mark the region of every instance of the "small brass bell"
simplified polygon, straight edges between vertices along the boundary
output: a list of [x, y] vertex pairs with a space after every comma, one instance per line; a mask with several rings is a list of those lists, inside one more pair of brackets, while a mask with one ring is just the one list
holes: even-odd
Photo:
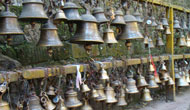
[[165, 17], [161, 19], [163, 26], [169, 26], [167, 18], [166, 19]]
[[163, 41], [161, 37], [157, 37], [156, 44], [156, 46], [161, 47], [159, 46], [164, 46], [164, 45]]
[[29, 101], [29, 110], [44, 110], [41, 105], [40, 102], [40, 100], [38, 96], [37, 97], [35, 92], [31, 92], [30, 94]]
[[82, 110], [93, 110], [93, 109], [88, 103], [86, 99], [85, 102], [81, 109]]
[[21, 13], [19, 17], [19, 19], [23, 20], [32, 21], [39, 21], [48, 20], [48, 18], [45, 12], [43, 7], [43, 3], [42, 0], [24, 0], [22, 4], [23, 4], [23, 8]]
[[158, 84], [162, 83], [158, 74], [156, 74], [155, 77], [155, 82]]
[[49, 86], [48, 90], [47, 95], [53, 96], [57, 95], [55, 93], [55, 90], [53, 86]]
[[142, 39], [144, 38], [140, 32], [138, 27], [137, 20], [134, 16], [128, 13], [126, 13], [128, 14], [124, 16], [124, 21], [125, 19], [126, 25], [121, 29], [123, 29], [121, 33], [122, 34], [119, 34], [117, 38], [119, 39], [117, 40], [127, 40], [138, 39]]
[[156, 28], [156, 30], [160, 30], [160, 31], [164, 30], [164, 28], [162, 22], [158, 22], [158, 24]]
[[151, 26], [154, 27], [155, 27], [159, 24], [156, 23], [155, 17], [152, 16], [151, 18], [152, 22]]
[[92, 98], [97, 98], [99, 95], [96, 89], [93, 89], [92, 92]]
[[105, 87], [106, 95], [106, 103], [116, 103], [117, 101], [117, 99], [115, 97], [116, 95], [113, 88], [111, 87], [109, 83], [108, 82], [106, 89]]
[[164, 62], [162, 62], [161, 67], [159, 71], [162, 72], [167, 72], [167, 70], [166, 66]]
[[82, 84], [82, 91], [83, 93], [91, 91], [90, 90], [90, 89], [87, 84]]
[[181, 78], [180, 73], [179, 75], [179, 70], [176, 64], [175, 65], [174, 70], [176, 80], [177, 79]]
[[177, 45], [180, 47], [186, 47], [187, 46], [186, 39], [184, 35], [181, 35], [177, 40]]
[[112, 86], [115, 87], [121, 86], [122, 84], [122, 82], [118, 80], [116, 80], [112, 82]]
[[82, 20], [80, 15], [79, 14], [78, 10], [79, 8], [77, 5], [69, 0], [67, 0], [67, 1], [64, 6], [63, 9], [64, 12], [66, 16], [68, 21], [75, 22], [81, 21]]
[[182, 29], [184, 30], [188, 30], [187, 24], [185, 20], [183, 20], [182, 23]]
[[127, 103], [125, 99], [125, 92], [124, 88], [121, 88], [120, 91], [120, 95], [119, 93], [117, 105], [118, 106], [122, 107], [120, 106], [126, 106], [127, 104]]
[[58, 36], [57, 32], [57, 28], [49, 19], [48, 22], [45, 24], [43, 26], [41, 30], [41, 33], [40, 40], [39, 40], [37, 45], [40, 46], [52, 47], [57, 46], [63, 46], [63, 45]]
[[169, 85], [174, 85], [175, 83], [171, 77], [169, 77], [168, 84]]
[[156, 82], [155, 79], [154, 75], [149, 75], [149, 83], [148, 88], [158, 88], [159, 87]]
[[[7, 87], [7, 83], [5, 82], [1, 84], [0, 87], [0, 109], [3, 110], [10, 110], [9, 103], [5, 101], [4, 102], [2, 98], [3, 96], [6, 91]], [[41, 110], [43, 109], [38, 109]]]
[[58, 104], [55, 110], [67, 110], [67, 107], [65, 106], [63, 98], [62, 98], [60, 95]]
[[108, 22], [108, 20], [105, 15], [104, 12], [104, 11], [101, 7], [97, 7], [93, 9], [93, 14], [92, 12], [93, 15], [96, 19], [98, 23], [104, 23]]
[[141, 23], [143, 22], [143, 21], [141, 17], [141, 14], [140, 14], [138, 9], [136, 9], [136, 10], [133, 15], [134, 15], [134, 16], [140, 24]]
[[174, 29], [181, 29], [181, 27], [177, 17], [176, 17], [174, 21], [174, 27], [173, 25]]
[[[149, 72], [154, 72], [155, 70], [154, 65], [153, 67], [152, 63], [150, 63], [149, 68]], [[151, 61], [150, 60], [150, 62], [151, 62]]]
[[109, 80], [109, 77], [107, 71], [104, 69], [103, 64], [100, 72], [101, 76], [100, 79], [103, 80]]
[[60, 23], [62, 21], [66, 21], [67, 19], [64, 12], [62, 11], [64, 10], [59, 9], [56, 14], [54, 18], [54, 23]]
[[171, 35], [170, 27], [168, 26], [166, 26], [166, 29], [165, 34], [167, 35]]
[[148, 36], [145, 36], [144, 39], [144, 44], [147, 45], [149, 44], [149, 40]]
[[140, 87], [144, 87], [148, 86], [148, 85], [144, 77], [140, 74], [139, 76], [138, 74], [137, 83], [137, 87], [139, 88]]
[[182, 77], [178, 79], [177, 85], [180, 87], [182, 87], [189, 86], [189, 85], [186, 81], [185, 77]]
[[134, 80], [132, 75], [130, 75], [127, 81], [127, 85], [128, 93], [130, 94], [134, 94], [139, 92], [136, 86], [136, 81]]
[[102, 101], [106, 100], [106, 96], [104, 92], [104, 88], [102, 84], [98, 84], [100, 85], [97, 85], [96, 89], [98, 94], [100, 95], [94, 100], [98, 101]]
[[43, 94], [41, 98], [41, 102], [45, 108], [45, 110], [54, 110], [56, 107], [49, 98], [46, 94], [45, 92], [43, 93], [41, 94]]
[[65, 104], [67, 108], [76, 108], [83, 105], [82, 104], [78, 99], [77, 96], [77, 92], [74, 91], [73, 88], [70, 88], [66, 93], [66, 100]]
[[187, 47], [190, 47], [190, 37], [188, 33], [186, 43], [187, 43]]
[[108, 25], [108, 30], [107, 28], [103, 35], [103, 37], [104, 43], [109, 44], [111, 44], [118, 43], [116, 39], [115, 38], [114, 32], [110, 27], [110, 25]]
[[126, 24], [123, 16], [124, 16], [124, 15], [120, 8], [116, 11], [115, 12], [115, 18], [112, 22], [111, 25], [117, 25], [115, 26], [120, 25], [125, 25]]
[[13, 13], [9, 11], [9, 7], [7, 6], [5, 11], [2, 11], [0, 14], [0, 35], [15, 35], [24, 34], [22, 30], [20, 29], [19, 24], [17, 20], [17, 16]]
[[143, 89], [142, 101], [148, 102], [153, 100], [150, 94], [150, 90], [145, 87], [144, 91]]
[[148, 46], [151, 48], [155, 48], [155, 47], [151, 38], [149, 36], [149, 42]]

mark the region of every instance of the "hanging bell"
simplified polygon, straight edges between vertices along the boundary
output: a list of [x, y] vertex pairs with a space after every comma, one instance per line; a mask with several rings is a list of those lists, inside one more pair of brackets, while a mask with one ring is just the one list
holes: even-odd
[[104, 68], [103, 65], [100, 72], [101, 76], [100, 79], [103, 80], [109, 80], [109, 77], [107, 72]]
[[98, 23], [105, 23], [109, 21], [106, 17], [104, 13], [104, 11], [101, 7], [97, 7], [93, 9], [93, 14], [92, 12], [93, 15], [96, 19]]
[[59, 101], [57, 106], [55, 110], [68, 110], [64, 103], [64, 101], [62, 97], [60, 95], [59, 97]]
[[124, 16], [124, 15], [120, 8], [116, 11], [115, 12], [115, 19], [112, 21], [111, 25], [117, 25], [115, 26], [121, 25], [125, 25], [126, 24], [123, 16]]
[[177, 66], [177, 65], [176, 63], [174, 68], [175, 78], [177, 79], [181, 78], [180, 74], [178, 73], [180, 72]]
[[161, 75], [162, 75], [161, 80], [165, 82], [169, 80], [169, 76], [167, 72], [162, 72]]
[[66, 94], [66, 100], [65, 104], [67, 108], [76, 108], [83, 105], [82, 104], [78, 99], [77, 96], [77, 92], [74, 91], [73, 88], [69, 88], [71, 89], [67, 91]]
[[112, 103], [116, 103], [117, 101], [117, 99], [115, 97], [116, 95], [113, 88], [111, 87], [109, 83], [108, 82], [106, 89], [105, 87], [106, 97], [106, 103], [110, 103], [108, 104]]
[[171, 35], [170, 27], [168, 26], [166, 26], [165, 34], [167, 35]]
[[149, 39], [147, 35], [144, 37], [144, 44], [147, 45], [148, 45], [149, 41], [148, 42]]
[[144, 91], [143, 89], [142, 101], [149, 102], [153, 100], [150, 94], [150, 90], [145, 87]]
[[158, 84], [162, 83], [158, 74], [156, 74], [155, 77], [155, 82]]
[[187, 47], [190, 47], [190, 38], [189, 33], [188, 33], [186, 41], [187, 45]]
[[167, 68], [166, 67], [165, 62], [162, 62], [161, 66], [159, 71], [162, 72], [167, 72]]
[[161, 19], [163, 27], [164, 26], [169, 26], [167, 18], [165, 18], [165, 17]]
[[41, 30], [41, 33], [40, 40], [39, 40], [37, 45], [40, 46], [52, 47], [57, 46], [63, 46], [63, 45], [58, 36], [57, 32], [57, 28], [49, 19], [48, 22], [45, 24], [43, 26]]
[[160, 47], [163, 46], [164, 46], [164, 45], [163, 41], [161, 37], [157, 37], [156, 44], [156, 46]]
[[174, 29], [181, 29], [180, 22], [179, 24], [178, 18], [175, 18], [174, 23], [174, 27], [173, 25]]
[[117, 38], [119, 39], [117, 40], [126, 40], [139, 39], [143, 39], [144, 38], [140, 32], [138, 26], [136, 18], [132, 15], [131, 16], [128, 12], [128, 14], [124, 16], [124, 21], [125, 19], [126, 25], [121, 29], [123, 29], [121, 33], [122, 34], [119, 34]]
[[168, 85], [174, 85], [175, 83], [171, 77], [169, 75]]
[[[152, 63], [150, 63], [149, 68], [149, 72], [154, 72], [155, 70], [154, 65], [153, 67]], [[150, 60], [150, 62], [151, 62], [151, 61]]]
[[154, 75], [149, 75], [149, 83], [148, 88], [158, 88], [159, 87], [156, 82], [155, 79]]
[[54, 19], [54, 23], [60, 23], [62, 21], [66, 21], [67, 19], [64, 12], [62, 11], [64, 10], [59, 9], [55, 15]]
[[108, 30], [107, 28], [103, 35], [103, 37], [104, 43], [109, 44], [111, 44], [118, 43], [116, 39], [115, 38], [114, 32], [110, 27], [110, 25], [108, 25]]
[[140, 14], [138, 9], [137, 8], [133, 15], [136, 19], [137, 19], [138, 23], [142, 23], [143, 21], [141, 17], [141, 14]]
[[149, 45], [148, 43], [149, 48], [155, 48], [155, 47], [151, 38], [149, 36]]
[[117, 105], [118, 106], [122, 107], [120, 106], [126, 106], [127, 104], [125, 97], [125, 92], [124, 88], [121, 88], [120, 91], [120, 95], [119, 93]]
[[134, 80], [132, 75], [130, 75], [127, 81], [127, 85], [128, 93], [130, 94], [134, 94], [139, 92], [136, 86], [136, 81]]
[[186, 76], [185, 74], [186, 78], [186, 80], [189, 84], [190, 83], [190, 79], [189, 72], [188, 71], [190, 70], [186, 69]]
[[68, 21], [73, 22], [77, 22], [82, 20], [80, 15], [79, 14], [78, 10], [79, 8], [77, 5], [69, 0], [67, 0], [67, 1], [64, 6], [63, 9], [64, 12], [66, 16]]
[[148, 85], [144, 77], [140, 74], [139, 76], [138, 74], [137, 83], [137, 87], [139, 88], [140, 87], [144, 87], [148, 86]]
[[95, 17], [91, 15], [89, 11], [87, 10], [86, 12], [88, 13], [84, 14], [81, 16], [83, 21], [79, 22], [77, 25], [77, 29], [75, 34], [72, 38], [71, 36], [70, 42], [72, 43], [81, 44], [88, 44], [86, 45], [90, 44], [88, 45], [95, 44], [100, 44], [104, 42], [102, 38], [100, 37], [97, 26], [97, 21]]
[[182, 77], [178, 79], [177, 85], [180, 87], [182, 87], [189, 86], [189, 85], [186, 81], [185, 77]]
[[156, 28], [156, 30], [163, 31], [164, 29], [162, 22], [158, 22], [158, 24]]
[[188, 30], [187, 24], [185, 20], [183, 20], [182, 23], [182, 29], [184, 30]]
[[152, 16], [151, 18], [152, 22], [151, 26], [154, 27], [155, 27], [159, 24], [156, 23], [155, 17]]
[[48, 90], [47, 95], [53, 96], [57, 95], [55, 93], [55, 90], [53, 86], [49, 86]]
[[[41, 105], [40, 103], [40, 99], [39, 98], [36, 94], [35, 92], [31, 92], [30, 94], [29, 101], [29, 110], [44, 110]], [[3, 110], [4, 110], [4, 109], [3, 108]], [[5, 108], [5, 110], [6, 110], [6, 109]]]
[[86, 99], [85, 102], [81, 109], [79, 110], [93, 110], [93, 109], [88, 103]]
[[91, 97], [93, 98], [97, 98], [99, 95], [96, 89], [94, 89], [93, 88]]
[[186, 47], [187, 46], [186, 39], [184, 35], [181, 35], [177, 40], [177, 45], [180, 47]]
[[102, 101], [106, 100], [106, 96], [104, 92], [104, 88], [102, 84], [98, 84], [100, 85], [97, 85], [96, 89], [99, 96], [94, 100], [98, 101]]
[[[4, 102], [2, 98], [3, 96], [6, 91], [7, 87], [7, 83], [5, 82], [1, 84], [0, 87], [0, 110], [11, 110], [9, 106], [9, 103], [5, 101]], [[38, 109], [41, 110], [43, 109]]]
[[24, 0], [22, 4], [23, 4], [23, 8], [21, 13], [19, 17], [19, 19], [29, 21], [39, 21], [48, 20], [48, 18], [45, 12], [43, 7], [43, 3], [42, 0]]
[[22, 30], [20, 29], [19, 24], [17, 20], [17, 16], [13, 13], [9, 11], [9, 7], [7, 6], [5, 11], [2, 11], [0, 14], [0, 35], [17, 35], [24, 34]]
[[91, 91], [90, 90], [90, 89], [87, 84], [82, 84], [82, 91], [83, 93]]
[[43, 105], [45, 109], [46, 110], [54, 110], [56, 107], [49, 98], [46, 94], [45, 92], [41, 93], [43, 94], [41, 98], [41, 102]]

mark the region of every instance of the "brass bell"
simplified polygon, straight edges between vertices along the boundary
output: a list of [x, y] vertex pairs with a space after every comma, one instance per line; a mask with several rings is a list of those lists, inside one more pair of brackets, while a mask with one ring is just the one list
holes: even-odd
[[169, 26], [167, 18], [164, 17], [160, 20], [162, 21], [162, 25], [165, 26]]
[[161, 66], [159, 70], [161, 72], [167, 72], [167, 68], [166, 67], [165, 62], [162, 62]]
[[149, 75], [149, 83], [148, 88], [158, 88], [159, 87], [156, 82], [155, 79], [154, 75]]
[[144, 77], [140, 74], [139, 76], [138, 74], [137, 83], [137, 87], [140, 88], [138, 87], [143, 87], [148, 86], [148, 85]]
[[45, 46], [49, 47], [50, 45], [50, 47], [59, 46], [63, 46], [63, 45], [58, 36], [57, 32], [57, 28], [49, 19], [48, 22], [45, 24], [43, 26], [41, 30], [41, 33], [40, 40], [39, 40], [37, 45], [40, 46]]
[[187, 47], [190, 47], [190, 37], [189, 33], [188, 33], [186, 41], [187, 45]]
[[188, 30], [187, 24], [185, 20], [183, 20], [182, 23], [182, 29], [184, 30]]
[[141, 14], [140, 14], [138, 9], [137, 8], [133, 15], [137, 20], [139, 23], [142, 23], [143, 21], [141, 17]]
[[166, 29], [165, 34], [167, 35], [171, 35], [170, 27], [168, 26], [166, 26]]
[[142, 39], [144, 38], [140, 32], [138, 27], [137, 20], [132, 14], [131, 16], [128, 12], [128, 14], [124, 16], [124, 21], [125, 19], [126, 25], [122, 28], [121, 32], [122, 30], [121, 34], [119, 34], [117, 38], [119, 39], [117, 40], [127, 40], [138, 39]]
[[[29, 110], [44, 110], [41, 105], [40, 103], [40, 99], [39, 98], [36, 94], [35, 92], [31, 92], [29, 98]], [[6, 109], [5, 108], [5, 110], [6, 110]]]
[[79, 8], [77, 5], [69, 0], [67, 0], [67, 1], [64, 6], [63, 9], [64, 12], [66, 16], [68, 21], [75, 22], [81, 21], [82, 20], [80, 15], [79, 14], [78, 10]]
[[155, 82], [158, 84], [162, 83], [158, 74], [156, 74], [155, 77]]
[[43, 3], [42, 0], [24, 0], [22, 4], [23, 4], [23, 8], [21, 13], [19, 17], [19, 19], [29, 21], [39, 21], [48, 20], [48, 18], [45, 12], [43, 7]]
[[169, 80], [169, 76], [167, 72], [163, 72], [161, 73], [162, 75], [161, 80], [165, 82]]
[[182, 87], [189, 86], [189, 85], [186, 81], [185, 77], [182, 77], [178, 79], [177, 85], [180, 87]]
[[144, 44], [147, 45], [148, 45], [149, 41], [149, 39], [147, 35], [144, 37]]
[[149, 65], [149, 72], [154, 72], [155, 70], [154, 66], [153, 66], [151, 62]]
[[119, 9], [115, 11], [115, 18], [112, 22], [111, 24], [113, 25], [117, 25], [115, 26], [120, 25], [125, 25], [125, 21], [123, 15], [124, 17], [124, 15], [120, 8]]
[[58, 23], [62, 21], [66, 21], [67, 19], [64, 12], [62, 11], [64, 10], [59, 9], [55, 15], [54, 19], [54, 23]]
[[156, 23], [155, 17], [152, 16], [151, 18], [152, 22], [151, 26], [154, 27], [155, 27], [159, 24]]
[[177, 64], [175, 64], [174, 70], [175, 76], [176, 79], [182, 78], [181, 77], [179, 73], [179, 70], [177, 66]]
[[53, 86], [49, 86], [48, 90], [47, 95], [53, 96], [57, 95], [55, 93], [55, 90]]
[[149, 36], [149, 45], [148, 43], [149, 48], [155, 48], [155, 47], [151, 38]]
[[144, 91], [143, 89], [142, 101], [149, 102], [153, 100], [150, 94], [150, 90], [145, 87]]
[[130, 94], [134, 94], [139, 92], [136, 86], [136, 81], [134, 80], [132, 75], [130, 75], [127, 81], [127, 85], [128, 93]]
[[181, 29], [181, 27], [177, 17], [176, 17], [174, 21], [174, 27], [173, 25], [174, 29]]
[[106, 97], [106, 103], [116, 103], [117, 101], [117, 99], [115, 97], [116, 95], [113, 88], [111, 87], [109, 83], [108, 82], [106, 89], [105, 87]]
[[60, 96], [59, 97], [59, 101], [57, 106], [55, 110], [67, 110], [67, 107], [65, 106], [63, 98]]
[[9, 11], [9, 7], [7, 6], [5, 11], [2, 11], [0, 14], [0, 35], [15, 35], [24, 34], [22, 30], [20, 29], [19, 24], [17, 20], [17, 16], [13, 13]]
[[99, 95], [96, 89], [93, 89], [92, 92], [92, 96], [91, 94], [92, 98], [97, 98]]
[[93, 109], [88, 103], [86, 99], [85, 102], [81, 109], [79, 110], [93, 110]]
[[117, 87], [122, 85], [122, 82], [118, 80], [114, 80], [116, 81], [112, 81], [112, 85], [113, 87]]
[[177, 45], [180, 47], [186, 47], [187, 46], [186, 39], [184, 35], [181, 35], [177, 40]]
[[111, 44], [118, 43], [116, 39], [115, 38], [114, 32], [110, 27], [110, 25], [108, 25], [108, 30], [107, 28], [103, 35], [103, 37], [104, 43], [109, 44]]
[[86, 14], [84, 14], [81, 16], [83, 21], [79, 22], [77, 25], [77, 29], [75, 34], [72, 38], [71, 36], [70, 42], [72, 43], [81, 44], [88, 44], [86, 45], [91, 44], [89, 45], [94, 44], [100, 44], [104, 42], [102, 38], [100, 37], [97, 26], [97, 21], [95, 17], [91, 15], [89, 11], [87, 9]]
[[105, 23], [109, 21], [106, 17], [104, 13], [104, 11], [101, 7], [97, 7], [93, 9], [93, 14], [92, 12], [93, 15], [96, 19], [98, 23]]
[[45, 109], [46, 110], [54, 110], [56, 107], [49, 98], [46, 94], [45, 92], [43, 93], [41, 94], [43, 94], [41, 98], [41, 102], [43, 105]]
[[[7, 83], [5, 82], [1, 84], [0, 87], [0, 109], [3, 110], [10, 110], [9, 103], [5, 101], [4, 102], [2, 98], [3, 96], [6, 91], [7, 87]], [[43, 109], [38, 109], [41, 110]]]
[[158, 24], [156, 28], [156, 30], [160, 30], [160, 31], [164, 30], [164, 28], [162, 22], [158, 22]]
[[90, 90], [90, 89], [87, 84], [82, 84], [82, 91], [83, 93], [91, 91]]
[[119, 93], [117, 105], [118, 106], [122, 107], [120, 106], [126, 106], [127, 104], [125, 97], [125, 92], [124, 88], [121, 88], [120, 91], [120, 95]]
[[98, 101], [102, 101], [106, 100], [106, 96], [104, 92], [104, 88], [102, 84], [98, 84], [100, 85], [97, 85], [96, 89], [98, 94], [100, 95], [94, 100]]
[[83, 105], [82, 104], [78, 99], [77, 96], [77, 92], [74, 91], [72, 87], [66, 92], [66, 100], [65, 104], [67, 108], [76, 108]]
[[109, 77], [107, 71], [104, 69], [103, 64], [100, 71], [101, 76], [100, 79], [103, 80], [109, 80]]
[[156, 46], [161, 47], [159, 46], [164, 46], [164, 43], [161, 37], [158, 36], [156, 40]]
[[190, 83], [190, 79], [189, 72], [188, 71], [190, 70], [186, 69], [186, 75], [185, 73], [186, 79], [186, 80], [189, 84]]
[[174, 85], [175, 83], [171, 77], [169, 75], [168, 85]]

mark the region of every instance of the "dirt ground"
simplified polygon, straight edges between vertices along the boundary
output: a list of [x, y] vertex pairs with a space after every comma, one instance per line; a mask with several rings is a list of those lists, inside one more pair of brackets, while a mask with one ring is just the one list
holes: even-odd
[[189, 88], [187, 89], [183, 92], [178, 93], [176, 97], [176, 101], [174, 102], [156, 101], [153, 101], [145, 107], [141, 109], [138, 110], [190, 110], [190, 88]]

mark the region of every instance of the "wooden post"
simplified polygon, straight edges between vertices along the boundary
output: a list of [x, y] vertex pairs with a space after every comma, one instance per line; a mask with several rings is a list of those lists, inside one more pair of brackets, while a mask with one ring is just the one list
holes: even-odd
[[[174, 56], [173, 58], [174, 52], [174, 36], [173, 21], [174, 21], [173, 8], [171, 7], [169, 8], [167, 8], [166, 11], [167, 19], [169, 14], [169, 23], [170, 29], [172, 34], [171, 35], [167, 35], [167, 39], [166, 50], [168, 54], [170, 54], [169, 62], [170, 64], [168, 68], [170, 71], [171, 69], [170, 74], [174, 81], [175, 83], [175, 79], [174, 66]], [[168, 88], [167, 93], [167, 99], [170, 100], [175, 101], [175, 85], [170, 88]]]

